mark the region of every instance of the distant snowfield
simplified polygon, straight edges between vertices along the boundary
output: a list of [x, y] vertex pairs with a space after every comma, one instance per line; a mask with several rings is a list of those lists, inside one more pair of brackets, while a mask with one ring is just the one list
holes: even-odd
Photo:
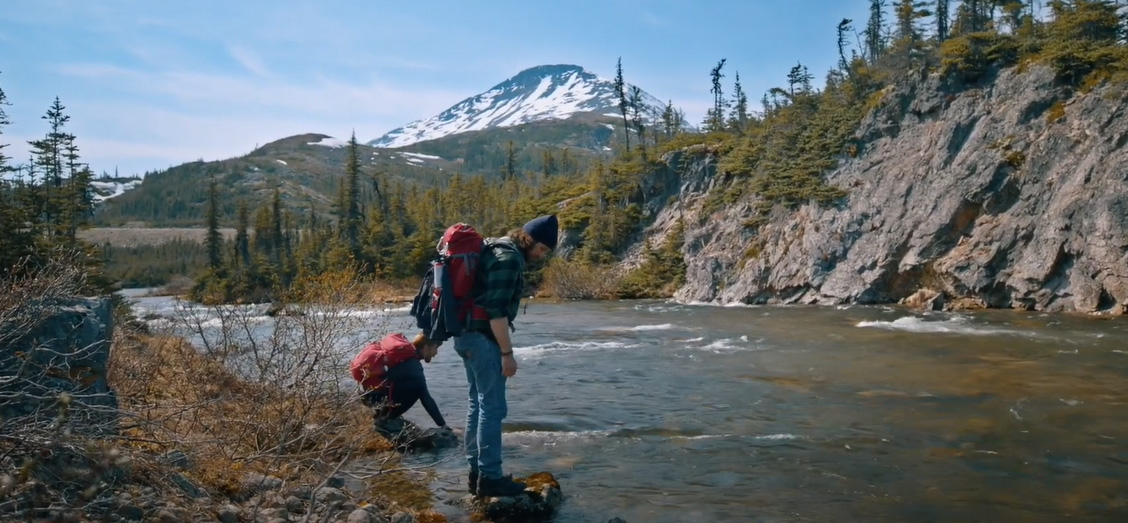
[[336, 148], [339, 147], [344, 147], [348, 145], [347, 141], [332, 137], [326, 137], [317, 142], [307, 142], [308, 145], [317, 145]]
[[93, 192], [93, 201], [97, 203], [122, 195], [127, 191], [136, 188], [141, 184], [141, 180], [128, 181], [130, 182], [102, 181], [90, 181]]
[[401, 152], [400, 155], [407, 157], [422, 160], [442, 160], [442, 158], [438, 156], [430, 155], [419, 153], [405, 152]]

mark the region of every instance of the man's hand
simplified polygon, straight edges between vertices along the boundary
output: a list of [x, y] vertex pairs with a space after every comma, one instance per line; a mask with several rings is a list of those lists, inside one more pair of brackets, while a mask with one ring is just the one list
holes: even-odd
[[512, 353], [506, 355], [502, 355], [502, 375], [506, 377], [512, 377], [516, 374], [518, 366], [516, 361]]
[[497, 340], [499, 348], [502, 352], [502, 375], [508, 378], [514, 376], [517, 370], [517, 364], [512, 353], [513, 348], [509, 337], [508, 322], [506, 317], [490, 319], [490, 324], [491, 330]]

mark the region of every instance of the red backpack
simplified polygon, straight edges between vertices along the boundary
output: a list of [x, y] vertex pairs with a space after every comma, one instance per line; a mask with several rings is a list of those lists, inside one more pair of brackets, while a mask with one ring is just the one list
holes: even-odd
[[441, 343], [451, 337], [460, 335], [471, 318], [488, 319], [485, 310], [476, 306], [471, 295], [481, 263], [481, 255], [485, 243], [483, 238], [471, 225], [459, 223], [447, 228], [437, 246], [437, 256], [433, 261], [413, 302], [411, 315], [416, 318], [417, 326], [423, 330], [430, 340]]
[[384, 383], [386, 375], [389, 369], [417, 355], [416, 348], [403, 334], [395, 333], [388, 335], [378, 342], [371, 342], [351, 361], [350, 370], [352, 376], [366, 391], [381, 388], [390, 385]]

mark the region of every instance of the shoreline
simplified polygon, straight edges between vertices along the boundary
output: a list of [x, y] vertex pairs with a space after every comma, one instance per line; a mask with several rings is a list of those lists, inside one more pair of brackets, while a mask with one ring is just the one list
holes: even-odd
[[[599, 298], [569, 299], [539, 294], [534, 297], [524, 299], [523, 303], [531, 302], [555, 304], [591, 302], [609, 302], [660, 301], [683, 306], [739, 309], [776, 308], [814, 308], [893, 307], [916, 313], [946, 313], [955, 314], [964, 313], [993, 312], [1037, 313], [1098, 320], [1109, 320], [1128, 316], [1111, 310], [1087, 312], [1071, 309], [1050, 311], [1015, 307], [1000, 307], [980, 306], [957, 308], [932, 309], [923, 304], [915, 304], [899, 301], [864, 303], [853, 302], [835, 303], [774, 303], [750, 304], [738, 301], [724, 302], [680, 301], [671, 297], [639, 299], [617, 298]], [[125, 288], [117, 290], [113, 294], [129, 298], [146, 298], [165, 297], [186, 299], [184, 292], [164, 291], [162, 287], [149, 287], [147, 288]], [[410, 305], [415, 295], [399, 294], [371, 301], [372, 304]], [[268, 305], [276, 302], [230, 303], [225, 305]]]

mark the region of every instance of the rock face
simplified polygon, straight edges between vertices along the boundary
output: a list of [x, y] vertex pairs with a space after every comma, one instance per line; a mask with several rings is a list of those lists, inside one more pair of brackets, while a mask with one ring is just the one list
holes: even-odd
[[1128, 93], [1123, 86], [1102, 86], [1082, 95], [1055, 85], [1050, 68], [1034, 65], [1023, 71], [1007, 69], [973, 87], [954, 85], [936, 75], [889, 87], [879, 106], [864, 118], [855, 138], [860, 150], [855, 158], [845, 156], [827, 177], [828, 182], [850, 193], [838, 208], [804, 205], [794, 212], [778, 210], [756, 231], [743, 226], [754, 215], [752, 196], [708, 215], [702, 209], [703, 196], [718, 182], [712, 154], [698, 151], [682, 166], [679, 153], [666, 159], [680, 175], [677, 201], [663, 206], [644, 235], [658, 242], [681, 216], [686, 222], [684, 253], [688, 280], [675, 297], [688, 302], [811, 304], [898, 302], [927, 287], [940, 296], [926, 299], [928, 307], [986, 307], [1117, 314], [1128, 312], [1128, 180], [1123, 167], [1128, 161]]
[[527, 484], [524, 495], [508, 497], [491, 497], [481, 498], [469, 495], [458, 500], [457, 504], [477, 518], [498, 522], [546, 520], [552, 516], [563, 502], [563, 496], [559, 484], [553, 475], [547, 472], [540, 472], [524, 478], [515, 478], [515, 480]]
[[6, 345], [0, 353], [0, 391], [0, 421], [24, 425], [52, 423], [60, 414], [60, 403], [66, 404], [64, 411], [70, 427], [88, 433], [108, 433], [117, 430], [113, 412], [117, 406], [116, 397], [106, 381], [113, 329], [112, 305], [109, 298], [93, 299], [74, 299], [65, 303], [49, 304], [28, 304], [26, 314], [20, 311], [28, 321], [14, 321], [0, 327], [20, 331], [0, 334]]

